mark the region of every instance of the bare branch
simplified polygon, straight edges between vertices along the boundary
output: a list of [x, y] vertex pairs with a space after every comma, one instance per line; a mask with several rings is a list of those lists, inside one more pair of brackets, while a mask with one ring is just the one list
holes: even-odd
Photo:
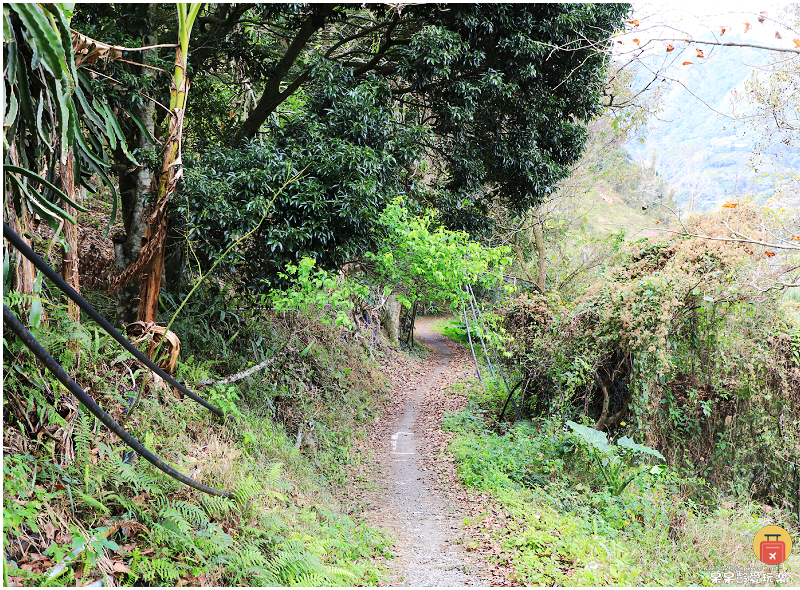
[[654, 38], [647, 41], [644, 45], [657, 41], [671, 42], [683, 42], [689, 44], [699, 44], [719, 46], [740, 47], [747, 47], [761, 49], [778, 52], [784, 52], [800, 54], [800, 48], [786, 48], [753, 43], [739, 42], [732, 42], [704, 41], [691, 38]]
[[754, 239], [732, 238], [722, 238], [692, 233], [688, 231], [679, 231], [662, 228], [645, 228], [646, 230], [650, 230], [658, 232], [664, 232], [671, 233], [688, 237], [719, 241], [745, 243], [755, 244], [776, 249], [795, 250], [800, 250], [800, 246], [777, 244]]

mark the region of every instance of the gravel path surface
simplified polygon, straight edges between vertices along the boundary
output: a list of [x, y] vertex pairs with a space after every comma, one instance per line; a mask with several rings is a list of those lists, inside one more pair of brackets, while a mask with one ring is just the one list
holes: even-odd
[[466, 396], [450, 391], [450, 385], [464, 381], [473, 370], [463, 348], [429, 329], [434, 318], [419, 318], [415, 337], [431, 351], [420, 363], [413, 360], [393, 377], [395, 385], [391, 409], [375, 424], [373, 446], [378, 463], [377, 476], [383, 480], [368, 500], [367, 519], [371, 524], [388, 530], [397, 540], [394, 553], [397, 559], [388, 562], [393, 571], [390, 584], [394, 586], [486, 586], [489, 578], [480, 571], [482, 565], [475, 554], [468, 553], [463, 546], [464, 532], [461, 525], [465, 515], [457, 494], [464, 493], [456, 478], [452, 463], [444, 451], [450, 437], [441, 431], [441, 420], [445, 412], [458, 409], [466, 402]]

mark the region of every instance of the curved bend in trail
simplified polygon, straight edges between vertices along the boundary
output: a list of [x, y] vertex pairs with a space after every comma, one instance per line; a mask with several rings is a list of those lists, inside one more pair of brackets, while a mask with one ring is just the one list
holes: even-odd
[[435, 318], [419, 318], [417, 324], [416, 337], [430, 352], [408, 379], [398, 386], [396, 377], [393, 395], [393, 409], [382, 418], [376, 429], [381, 440], [375, 441], [379, 464], [385, 478], [385, 495], [377, 501], [369, 520], [389, 531], [397, 540], [391, 585], [422, 586], [449, 586], [488, 585], [476, 573], [477, 568], [461, 544], [463, 515], [450, 493], [462, 484], [455, 481], [451, 467], [449, 476], [442, 477], [440, 469], [431, 469], [433, 462], [444, 461], [438, 455], [443, 443], [440, 435], [442, 408], [454, 409], [463, 403], [463, 397], [444, 392], [448, 386], [465, 378], [471, 369], [461, 348], [444, 337], [431, 331], [430, 325]]

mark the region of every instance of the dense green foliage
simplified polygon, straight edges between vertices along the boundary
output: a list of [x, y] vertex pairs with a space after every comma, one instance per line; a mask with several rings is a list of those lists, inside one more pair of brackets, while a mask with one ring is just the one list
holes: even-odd
[[[285, 264], [308, 255], [329, 269], [368, 249], [377, 216], [397, 194], [438, 209], [446, 226], [484, 234], [491, 229], [490, 209], [496, 205], [520, 212], [544, 199], [582, 153], [588, 121], [598, 113], [598, 101], [606, 67], [608, 36], [622, 25], [628, 4], [596, 5], [454, 5], [444, 10], [434, 5], [411, 5], [398, 9], [377, 5], [219, 5], [211, 5], [200, 17], [191, 60], [198, 96], [188, 104], [185, 144], [197, 152], [197, 163], [187, 178], [186, 197], [177, 201], [177, 239], [198, 239], [196, 255], [202, 266], [215, 257], [233, 237], [252, 227], [256, 200], [270, 194], [276, 170], [284, 166], [306, 171], [308, 181], [276, 204], [275, 214], [253, 242], [241, 275], [249, 289], [264, 277], [272, 284]], [[78, 10], [77, 21], [91, 34], [124, 44], [157, 31], [161, 38], [175, 38], [165, 7], [150, 12], [123, 4], [90, 11]], [[153, 94], [164, 103], [164, 93], [151, 91], [153, 76], [139, 84], [144, 72], [120, 63], [99, 64], [115, 79], [123, 79], [134, 92], [111, 91], [107, 98], [122, 107], [139, 100], [137, 93]], [[263, 170], [242, 187], [234, 173]], [[125, 199], [126, 213], [136, 203]], [[213, 70], [213, 79], [201, 75]]]
[[590, 416], [598, 428], [636, 435], [648, 445], [660, 449], [669, 462], [738, 493], [760, 492], [790, 510], [797, 508], [795, 471], [770, 448], [794, 448], [800, 428], [798, 421], [800, 398], [800, 334], [797, 326], [772, 297], [741, 287], [748, 270], [746, 246], [679, 238], [651, 243], [641, 242], [619, 249], [605, 264], [594, 284], [575, 298], [562, 300], [557, 296], [522, 298], [509, 306], [505, 322], [512, 338], [514, 359], [531, 394], [526, 403], [532, 415]]
[[[191, 302], [174, 328], [182, 334], [185, 362], [178, 365], [178, 378], [190, 382], [245, 368], [266, 357], [274, 359], [270, 369], [233, 384], [208, 387], [203, 394], [228, 414], [224, 425], [192, 400], [176, 400], [170, 392], [151, 386], [139, 410], [125, 425], [145, 445], [181, 470], [235, 494], [230, 500], [202, 495], [169, 478], [142, 460], [132, 460], [131, 453], [75, 402], [14, 338], [4, 339], [5, 359], [15, 369], [5, 377], [4, 433], [13, 453], [4, 459], [4, 549], [9, 560], [3, 570], [15, 580], [39, 585], [45, 582], [45, 574], [22, 570], [16, 562], [32, 551], [28, 539], [35, 538], [47, 569], [66, 558], [71, 564], [55, 581], [66, 584], [82, 581], [112, 563], [125, 567], [114, 571], [121, 584], [183, 584], [295, 586], [377, 584], [382, 574], [372, 561], [390, 550], [387, 537], [349, 517], [338, 500], [321, 489], [347, 481], [347, 469], [361, 460], [352, 447], [362, 423], [372, 419], [382, 397], [375, 368], [359, 344], [342, 342], [342, 332], [322, 325], [308, 313], [273, 314], [230, 310], [231, 301], [204, 291], [201, 303]], [[35, 335], [64, 366], [74, 366], [75, 354], [69, 343], [73, 337], [80, 341], [83, 367], [75, 376], [118, 421], [146, 373], [91, 323], [75, 324], [44, 288], [48, 323], [34, 330]], [[296, 429], [313, 425], [315, 448], [305, 452], [294, 445]], [[31, 434], [46, 430], [54, 435], [39, 445]], [[7, 301], [16, 308], [22, 298]]]
[[[588, 46], [607, 37], [608, 33], [618, 28], [629, 9], [628, 5], [554, 4], [476, 4], [442, 12], [425, 6], [432, 13], [428, 26], [412, 39], [398, 70], [421, 95], [432, 114], [436, 153], [446, 160], [449, 178], [444, 187], [451, 193], [471, 203], [483, 215], [492, 203], [500, 204], [518, 213], [538, 204], [553, 191], [583, 150], [588, 121], [599, 112], [599, 97], [606, 57]], [[465, 216], [469, 209], [445, 207], [446, 200], [439, 206], [451, 226], [471, 228]], [[493, 189], [490, 194], [482, 190], [488, 183]]]
[[422, 217], [414, 217], [399, 200], [388, 206], [381, 215], [380, 221], [383, 237], [376, 253], [367, 253], [366, 257], [374, 266], [374, 272], [381, 283], [393, 285], [404, 303], [409, 306], [414, 301], [423, 301], [432, 305], [452, 305], [457, 307], [466, 297], [465, 284], [474, 284], [484, 287], [500, 285], [503, 280], [503, 269], [510, 261], [507, 248], [487, 248], [469, 239], [468, 234], [434, 226], [434, 216], [430, 212]]
[[[446, 416], [443, 428], [457, 434], [450, 445], [460, 477], [470, 489], [490, 494], [482, 518], [466, 521], [470, 531], [482, 533], [464, 541], [469, 548], [485, 542], [502, 561], [511, 564], [515, 581], [527, 586], [646, 585], [707, 585], [715, 572], [752, 567], [752, 533], [767, 524], [776, 524], [796, 530], [791, 514], [752, 504], [748, 499], [731, 500], [719, 497], [702, 478], [684, 475], [672, 466], [635, 467], [637, 475], [621, 494], [615, 493], [596, 461], [594, 447], [577, 435], [565, 431], [561, 420], [548, 417], [519, 422], [510, 427], [495, 422], [491, 415], [504, 402], [505, 390], [501, 382], [489, 379], [486, 385], [472, 384], [467, 410]], [[643, 448], [618, 435], [614, 444], [597, 439], [615, 454], [632, 444], [634, 448]], [[795, 574], [780, 573], [782, 581], [791, 583]], [[600, 433], [584, 426], [586, 432]]]
[[188, 169], [185, 193], [177, 204], [201, 269], [207, 269], [233, 241], [257, 226], [274, 194], [287, 179], [300, 174], [301, 180], [286, 187], [269, 210], [269, 215], [246, 245], [223, 261], [223, 269], [236, 270], [240, 286], [251, 289], [277, 282], [286, 263], [296, 263], [302, 257], [314, 258], [323, 268], [336, 268], [374, 246], [378, 215], [390, 200], [404, 191], [405, 170], [417, 157], [422, 130], [415, 131], [394, 117], [388, 103], [390, 92], [386, 82], [375, 77], [360, 81], [336, 65], [319, 64], [318, 73], [327, 83], [297, 104], [297, 110], [272, 127], [269, 139], [256, 139], [242, 147], [194, 156], [196, 162]]
[[[91, 180], [93, 174], [115, 193], [116, 189], [107, 175], [110, 164], [105, 159], [104, 146], [118, 147], [130, 162], [136, 162], [129, 153], [115, 114], [93, 95], [93, 87], [83, 68], [77, 68], [68, 21], [72, 13], [56, 5], [10, 4], [3, 7], [3, 44], [5, 97], [4, 114], [4, 207], [12, 207], [19, 218], [36, 213], [55, 230], [61, 219], [74, 224], [76, 219], [63, 209], [65, 202], [80, 211], [87, 210], [58, 187], [68, 182], [64, 177], [68, 172], [73, 175], [69, 182], [77, 187], [83, 186], [92, 192], [98, 190]], [[116, 212], [117, 201], [114, 197], [109, 229]]]

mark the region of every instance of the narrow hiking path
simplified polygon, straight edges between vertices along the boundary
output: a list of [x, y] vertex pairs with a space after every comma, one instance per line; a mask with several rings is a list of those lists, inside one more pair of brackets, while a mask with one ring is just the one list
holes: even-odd
[[389, 410], [375, 423], [371, 444], [377, 460], [377, 486], [365, 499], [368, 506], [366, 513], [368, 522], [391, 533], [397, 541], [395, 548], [396, 558], [388, 563], [392, 570], [391, 585], [418, 586], [486, 586], [491, 584], [478, 554], [467, 552], [464, 547], [465, 532], [462, 528], [463, 519], [470, 512], [463, 508], [472, 499], [457, 481], [454, 466], [444, 451], [451, 436], [441, 430], [442, 419], [447, 412], [459, 409], [466, 403], [466, 395], [452, 390], [451, 386], [465, 381], [474, 371], [468, 350], [431, 330], [431, 325], [437, 318], [420, 318], [417, 322], [416, 338], [429, 350], [428, 356], [420, 360], [396, 357], [394, 362], [404, 366], [393, 374], [393, 390]]

